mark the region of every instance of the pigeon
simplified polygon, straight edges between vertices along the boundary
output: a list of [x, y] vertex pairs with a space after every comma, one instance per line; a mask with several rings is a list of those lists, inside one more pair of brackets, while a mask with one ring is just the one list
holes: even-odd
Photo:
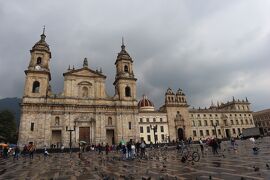
[[0, 171], [0, 175], [4, 174], [7, 170], [8, 169], [4, 169]]
[[269, 169], [270, 169], [270, 167], [266, 162], [266, 168]]
[[151, 180], [151, 177], [142, 177], [142, 180]]
[[255, 172], [256, 170], [256, 172], [259, 171], [259, 167], [253, 166]]
[[225, 158], [225, 155], [223, 153], [222, 157]]

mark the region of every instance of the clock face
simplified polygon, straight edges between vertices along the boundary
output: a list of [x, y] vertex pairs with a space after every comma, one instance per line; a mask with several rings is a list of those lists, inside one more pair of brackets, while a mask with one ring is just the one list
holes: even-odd
[[35, 67], [36, 70], [40, 70], [42, 68], [38, 65], [36, 66]]

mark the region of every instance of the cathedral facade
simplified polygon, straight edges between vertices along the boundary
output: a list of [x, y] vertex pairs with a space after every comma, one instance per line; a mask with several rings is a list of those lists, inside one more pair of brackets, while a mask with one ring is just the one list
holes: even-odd
[[107, 142], [111, 144], [117, 143], [122, 140], [139, 140], [137, 116], [138, 112], [136, 96], [136, 79], [133, 72], [133, 61], [125, 49], [124, 43], [122, 45], [115, 62], [116, 72], [114, 84], [115, 88], [115, 94], [112, 98], [106, 94], [105, 82], [106, 76], [100, 71], [95, 71], [88, 67], [87, 59], [84, 59], [82, 68], [78, 69], [69, 69], [63, 74], [64, 78], [64, 91], [59, 95], [52, 94], [50, 84], [51, 77], [50, 68], [51, 51], [45, 40], [46, 37], [44, 31], [39, 41], [34, 45], [30, 51], [31, 55], [29, 66], [25, 72], [26, 76], [25, 83], [24, 92], [21, 104], [21, 118], [19, 130], [19, 144], [27, 144], [31, 142], [35, 143], [37, 147], [42, 147], [46, 145], [56, 144], [58, 147], [62, 144], [67, 147], [71, 141], [73, 146], [78, 146], [79, 141], [84, 141], [91, 144], [103, 143]]
[[244, 101], [234, 100], [231, 102], [203, 109], [190, 109], [184, 92], [180, 89], [175, 93], [170, 88], [166, 91], [163, 106], [156, 110], [152, 102], [144, 96], [138, 103], [136, 92], [136, 80], [133, 70], [133, 61], [122, 42], [121, 50], [116, 57], [115, 65], [116, 71], [114, 84], [115, 88], [115, 92], [114, 96], [107, 95], [105, 86], [106, 76], [100, 71], [91, 69], [86, 58], [83, 60], [82, 67], [78, 69], [70, 68], [63, 73], [64, 79], [64, 87], [63, 92], [59, 95], [52, 94], [50, 83], [51, 77], [50, 68], [51, 52], [49, 46], [45, 40], [46, 37], [44, 31], [39, 41], [34, 45], [30, 51], [31, 56], [28, 68], [24, 71], [26, 76], [25, 81], [24, 93], [21, 104], [21, 115], [18, 144], [22, 145], [32, 142], [39, 148], [53, 144], [59, 147], [63, 144], [66, 147], [70, 146], [77, 147], [79, 142], [83, 141], [90, 144], [106, 143], [113, 144], [117, 144], [122, 141], [126, 142], [132, 139], [134, 141], [144, 140], [148, 143], [153, 142], [159, 143], [179, 140], [191, 137], [195, 140], [201, 138], [216, 137], [223, 138], [236, 137], [241, 133], [243, 128], [254, 127], [252, 115], [247, 99]]

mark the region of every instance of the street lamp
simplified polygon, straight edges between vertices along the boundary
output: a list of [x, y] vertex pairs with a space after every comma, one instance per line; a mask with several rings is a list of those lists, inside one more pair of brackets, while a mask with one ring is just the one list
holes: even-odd
[[168, 141], [169, 137], [168, 134], [165, 134], [165, 143], [166, 143], [170, 142]]
[[70, 153], [73, 151], [71, 150], [72, 144], [72, 131], [75, 131], [75, 125], [72, 130], [71, 127], [69, 129], [67, 125], [66, 127], [66, 131], [70, 132], [69, 133], [70, 139], [69, 145]]
[[156, 140], [157, 142], [156, 135], [157, 129], [157, 125], [152, 125], [151, 123], [150, 127], [153, 131], [154, 135], [155, 146], [156, 144]]
[[216, 127], [218, 126], [217, 121], [214, 125], [213, 123], [213, 127], [215, 128], [215, 133], [217, 139], [217, 132]]

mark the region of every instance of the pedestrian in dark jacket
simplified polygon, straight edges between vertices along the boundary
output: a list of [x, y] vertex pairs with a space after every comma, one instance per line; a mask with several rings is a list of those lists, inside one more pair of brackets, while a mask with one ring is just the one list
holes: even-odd
[[18, 146], [17, 145], [14, 150], [14, 153], [13, 160], [17, 159], [17, 161], [19, 156], [20, 150]]

